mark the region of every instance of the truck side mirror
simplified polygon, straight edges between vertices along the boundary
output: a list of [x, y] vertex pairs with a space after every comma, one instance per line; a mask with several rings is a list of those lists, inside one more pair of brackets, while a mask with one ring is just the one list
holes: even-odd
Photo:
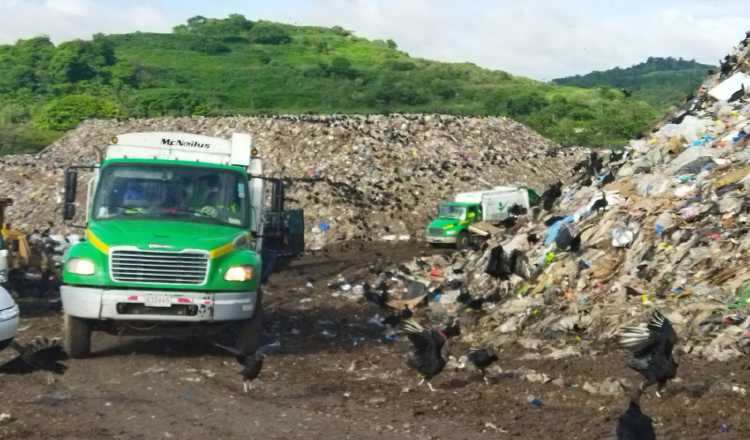
[[77, 171], [75, 170], [69, 169], [65, 171], [65, 183], [64, 200], [66, 204], [75, 202], [77, 189]]
[[271, 211], [276, 212], [280, 212], [284, 211], [285, 191], [285, 186], [283, 180], [273, 180], [272, 183], [271, 208]]
[[74, 219], [76, 210], [75, 203], [65, 203], [63, 209], [63, 216], [64, 220], [68, 221]]
[[63, 216], [64, 220], [73, 220], [76, 210], [75, 203], [77, 188], [77, 170], [66, 169], [65, 174], [65, 180], [64, 199]]

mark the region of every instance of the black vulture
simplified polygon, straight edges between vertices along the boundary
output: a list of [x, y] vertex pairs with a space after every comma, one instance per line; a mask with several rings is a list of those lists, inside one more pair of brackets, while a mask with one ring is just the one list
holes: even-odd
[[413, 351], [407, 361], [407, 365], [415, 370], [421, 375], [422, 379], [420, 385], [426, 381], [428, 386], [431, 391], [435, 391], [431, 384], [431, 380], [441, 372], [446, 365], [446, 361], [443, 356], [442, 351], [443, 347], [449, 338], [460, 334], [460, 329], [457, 322], [455, 322], [443, 330], [424, 328], [414, 320], [410, 319], [402, 322], [402, 328], [413, 345]]
[[655, 310], [647, 326], [630, 327], [623, 330], [620, 340], [621, 345], [633, 352], [633, 357], [629, 363], [630, 367], [644, 376], [644, 381], [640, 386], [641, 392], [653, 384], [657, 384], [657, 396], [668, 380], [672, 379], [676, 376], [678, 361], [673, 355], [673, 349], [679, 339], [670, 321], [659, 311]]

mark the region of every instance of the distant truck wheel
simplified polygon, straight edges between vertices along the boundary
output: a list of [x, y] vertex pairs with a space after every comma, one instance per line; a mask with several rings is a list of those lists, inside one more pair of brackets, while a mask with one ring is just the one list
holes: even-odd
[[83, 319], [64, 314], [64, 319], [63, 340], [65, 352], [72, 358], [82, 358], [90, 355], [91, 339], [91, 327], [90, 323]]
[[236, 346], [237, 348], [245, 353], [254, 353], [260, 346], [263, 329], [263, 317], [262, 296], [259, 292], [258, 300], [255, 312], [252, 318], [239, 324]]
[[468, 244], [469, 242], [469, 237], [467, 232], [466, 231], [462, 231], [457, 236], [455, 245], [458, 250], [464, 249]]

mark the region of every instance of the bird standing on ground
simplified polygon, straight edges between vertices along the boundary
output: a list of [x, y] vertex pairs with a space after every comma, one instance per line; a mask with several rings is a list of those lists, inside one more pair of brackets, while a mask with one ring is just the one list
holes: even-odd
[[387, 325], [391, 327], [398, 327], [403, 320], [411, 318], [413, 314], [412, 310], [408, 306], [404, 306], [404, 308], [396, 312], [389, 315], [383, 319], [383, 324]]
[[652, 419], [648, 416], [642, 413], [637, 397], [633, 397], [630, 401], [628, 408], [620, 417], [618, 423], [616, 432], [617, 440], [656, 440]]
[[486, 368], [499, 359], [496, 354], [487, 349], [475, 349], [470, 350], [467, 356], [468, 359], [475, 367], [481, 371], [482, 377], [484, 382], [488, 383], [486, 376]]
[[519, 216], [524, 215], [528, 213], [528, 209], [518, 204], [514, 204], [508, 209], [508, 213], [514, 216]]
[[474, 298], [466, 288], [462, 287], [456, 301], [473, 310], [481, 310], [485, 302], [485, 298]]
[[26, 374], [38, 370], [49, 371], [56, 374], [63, 374], [68, 367], [59, 362], [67, 358], [59, 339], [48, 339], [44, 337], [37, 337], [25, 346], [15, 341], [11, 342], [11, 346], [19, 355], [0, 366], [0, 373], [9, 374]]
[[679, 340], [670, 321], [659, 311], [655, 310], [647, 326], [630, 327], [624, 329], [620, 338], [621, 345], [633, 352], [633, 357], [629, 363], [630, 367], [644, 376], [645, 380], [639, 387], [639, 394], [652, 385], [657, 384], [657, 396], [661, 397], [660, 392], [667, 382], [676, 376], [678, 361], [673, 354], [674, 347]]
[[407, 365], [415, 370], [421, 375], [422, 379], [419, 383], [420, 386], [426, 381], [430, 391], [435, 391], [430, 381], [444, 369], [446, 362], [442, 352], [445, 344], [449, 338], [460, 335], [460, 329], [456, 321], [443, 330], [425, 328], [415, 321], [410, 319], [403, 322], [402, 327], [413, 346], [413, 351], [407, 361]]
[[406, 305], [401, 309], [396, 309], [389, 305], [390, 297], [388, 290], [384, 288], [373, 290], [368, 283], [363, 283], [363, 297], [369, 302], [376, 305], [382, 309], [391, 312], [383, 321], [383, 323], [392, 327], [398, 326], [403, 319], [407, 319], [411, 317], [413, 313]]
[[542, 201], [542, 205], [545, 211], [549, 211], [553, 208], [554, 203], [562, 194], [562, 182], [558, 181], [552, 185], [542, 193], [541, 197]]
[[741, 84], [741, 88], [734, 92], [730, 97], [727, 102], [733, 102], [738, 100], [744, 96], [746, 92], [744, 86], [744, 84]]
[[388, 308], [387, 304], [390, 299], [388, 291], [385, 289], [379, 289], [379, 291], [373, 290], [368, 283], [363, 283], [363, 295], [367, 301], [376, 305], [382, 308]]
[[581, 245], [582, 233], [579, 233], [571, 240], [570, 247], [571, 252], [575, 253], [579, 253], [581, 249]]
[[606, 198], [606, 194], [603, 190], [602, 193], [601, 191], [602, 197], [594, 202], [591, 209], [592, 213], [594, 211], [600, 212], [604, 210], [608, 205], [608, 202]]
[[250, 354], [244, 352], [236, 348], [223, 345], [213, 342], [214, 345], [234, 355], [237, 361], [242, 367], [240, 374], [243, 379], [243, 392], [248, 393], [253, 387], [252, 383], [259, 375], [262, 368], [264, 359], [268, 353], [279, 346], [278, 343], [270, 344], [259, 347], [254, 353]]

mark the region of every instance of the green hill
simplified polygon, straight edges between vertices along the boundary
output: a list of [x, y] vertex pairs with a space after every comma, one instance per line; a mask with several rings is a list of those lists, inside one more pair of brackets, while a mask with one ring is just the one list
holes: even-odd
[[119, 35], [95, 35], [91, 41], [76, 40], [54, 45], [44, 36], [0, 46], [0, 153], [37, 150], [85, 118], [148, 117], [167, 115], [209, 115], [289, 113], [374, 113], [415, 112], [510, 116], [525, 123], [562, 144], [607, 145], [620, 143], [640, 133], [661, 115], [646, 102], [624, 97], [624, 93], [609, 87], [586, 89], [545, 83], [467, 64], [452, 64], [413, 58], [398, 49], [395, 41], [364, 40], [341, 28], [302, 27], [263, 21], [252, 22], [235, 13], [224, 20], [194, 17], [167, 34], [137, 32]]
[[603, 71], [595, 71], [583, 76], [579, 75], [553, 80], [556, 84], [590, 88], [595, 87], [608, 86], [624, 90], [632, 94], [633, 99], [642, 100], [661, 110], [666, 110], [671, 106], [679, 104], [699, 86], [705, 77], [708, 70], [715, 67], [693, 61], [671, 58], [648, 57], [647, 61], [624, 69], [618, 67]]

